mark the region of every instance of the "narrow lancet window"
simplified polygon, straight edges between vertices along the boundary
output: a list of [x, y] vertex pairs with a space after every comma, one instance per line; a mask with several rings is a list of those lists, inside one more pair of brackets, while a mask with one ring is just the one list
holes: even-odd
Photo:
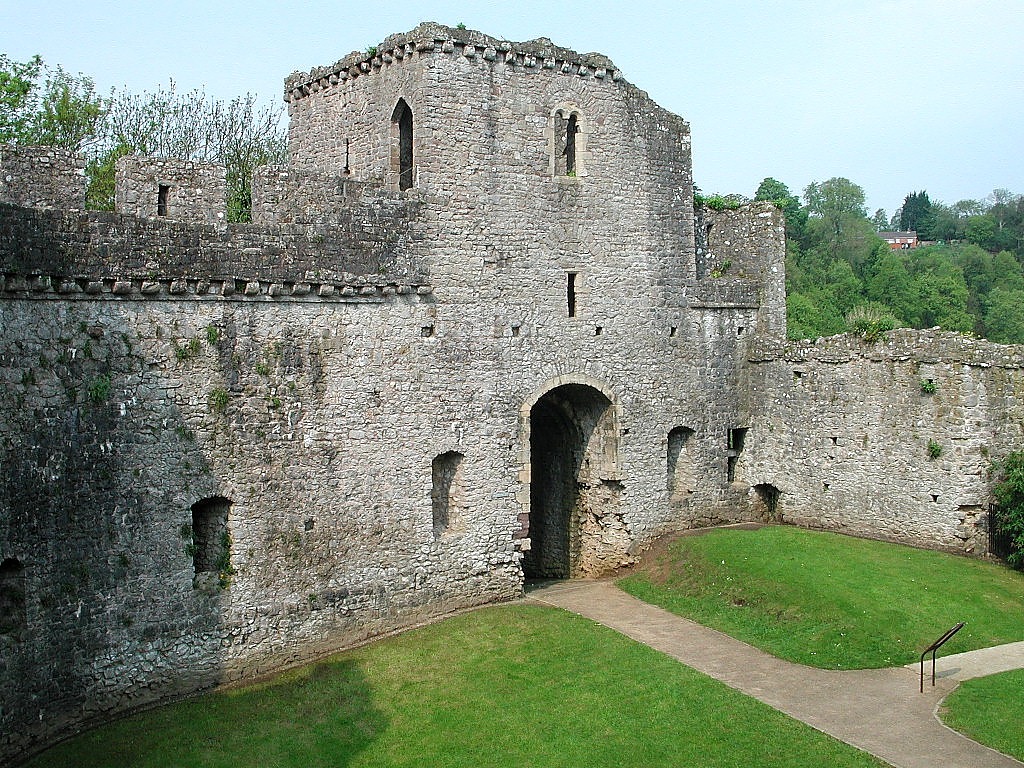
[[569, 272], [567, 275], [567, 308], [569, 317], [575, 317], [577, 312], [576, 299], [576, 283], [577, 273]]
[[573, 113], [569, 118], [566, 124], [565, 153], [566, 176], [576, 176], [576, 135], [578, 131], [577, 122], [577, 116]]
[[396, 142], [394, 159], [399, 181], [399, 189], [403, 191], [412, 188], [414, 179], [413, 124], [412, 111], [403, 98], [399, 100], [392, 117]]
[[163, 217], [168, 216], [168, 202], [170, 187], [162, 184], [158, 186], [157, 215]]

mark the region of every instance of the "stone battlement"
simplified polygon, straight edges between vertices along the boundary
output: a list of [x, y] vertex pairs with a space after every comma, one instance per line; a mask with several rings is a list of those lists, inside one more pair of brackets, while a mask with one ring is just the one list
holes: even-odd
[[394, 63], [426, 53], [440, 53], [519, 67], [525, 72], [556, 71], [596, 80], [623, 81], [621, 73], [610, 59], [598, 53], [580, 54], [573, 50], [555, 45], [545, 37], [525, 42], [514, 42], [492, 37], [474, 30], [454, 28], [428, 21], [409, 32], [390, 36], [379, 45], [365, 51], [355, 51], [331, 65], [316, 67], [307, 72], [296, 72], [286, 78], [284, 100], [291, 103], [341, 82], [374, 73]]
[[753, 342], [748, 351], [748, 359], [758, 363], [772, 361], [802, 362], [807, 361], [838, 364], [860, 359], [877, 362], [905, 362], [957, 364], [982, 368], [998, 367], [1009, 368], [1024, 368], [1024, 346], [999, 344], [994, 342], [936, 328], [922, 330], [900, 328], [884, 334], [877, 342], [869, 343], [858, 335], [849, 333], [809, 340], [792, 341], [762, 337]]
[[20, 146], [0, 145], [0, 202], [31, 208], [51, 208], [69, 210], [84, 210], [86, 193], [85, 158], [79, 155], [65, 150], [47, 146]]
[[[410, 228], [417, 209], [401, 205], [386, 209], [349, 210], [348, 220], [312, 227], [305, 224], [209, 224], [104, 212], [79, 212], [21, 208], [0, 203], [0, 273], [7, 275], [8, 286], [13, 277], [48, 276], [95, 282], [114, 278], [175, 281], [198, 279], [259, 281], [271, 285], [318, 283], [360, 289], [367, 285], [427, 285], [427, 269], [418, 256], [416, 241]], [[68, 295], [77, 293], [69, 282]]]

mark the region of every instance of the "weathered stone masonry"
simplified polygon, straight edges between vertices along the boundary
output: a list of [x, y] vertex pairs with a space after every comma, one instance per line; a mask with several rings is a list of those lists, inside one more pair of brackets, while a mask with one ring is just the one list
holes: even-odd
[[[42, 148], [5, 149], [0, 159], [0, 755], [8, 760], [109, 714], [270, 670], [458, 608], [516, 596], [527, 576], [584, 576], [615, 569], [663, 532], [724, 521], [771, 517], [965, 550], [984, 549], [979, 422], [997, 433], [988, 450], [1005, 451], [1019, 436], [1016, 352], [979, 374], [992, 345], [970, 346], [968, 369], [946, 359], [939, 338], [932, 358], [916, 363], [913, 337], [894, 359], [853, 345], [837, 358], [785, 344], [783, 220], [769, 204], [694, 215], [688, 126], [625, 81], [610, 60], [537, 41], [514, 43], [428, 23], [333, 65], [288, 77], [291, 166], [259, 169], [253, 180], [253, 224], [225, 224], [223, 174], [208, 165], [129, 157], [118, 166], [117, 213], [85, 212], [80, 159]], [[898, 506], [883, 504], [898, 456], [906, 473], [930, 480]], [[899, 402], [885, 423], [854, 394], [870, 381], [875, 404]], [[911, 386], [919, 368], [939, 382], [937, 395], [925, 404]], [[927, 432], [950, 447], [935, 464], [919, 448]], [[849, 444], [868, 432], [874, 452], [857, 466]], [[824, 434], [851, 453], [829, 460], [816, 452]], [[852, 405], [833, 396], [846, 386]]]
[[745, 448], [737, 470], [751, 486], [771, 486], [781, 492], [776, 517], [787, 522], [969, 553], [986, 553], [990, 462], [1024, 445], [1024, 355], [1020, 349], [942, 332], [898, 330], [872, 345], [849, 335], [795, 344], [761, 339], [751, 351], [742, 386], [749, 425]]

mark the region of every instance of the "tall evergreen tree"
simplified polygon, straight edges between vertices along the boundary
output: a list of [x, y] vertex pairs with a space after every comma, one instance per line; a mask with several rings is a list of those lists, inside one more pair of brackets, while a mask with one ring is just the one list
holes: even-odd
[[900, 229], [904, 231], [916, 231], [921, 239], [929, 239], [930, 233], [930, 226], [932, 211], [932, 205], [927, 192], [923, 190], [919, 192], [913, 192], [907, 195], [901, 208], [900, 221]]

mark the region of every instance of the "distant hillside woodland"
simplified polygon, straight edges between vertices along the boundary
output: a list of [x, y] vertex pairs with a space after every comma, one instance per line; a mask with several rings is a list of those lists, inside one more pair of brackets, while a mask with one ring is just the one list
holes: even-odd
[[[951, 205], [931, 200], [925, 191], [908, 194], [901, 209], [888, 219], [882, 209], [868, 217], [863, 188], [842, 177], [811, 184], [803, 191], [803, 202], [778, 180], [766, 178], [753, 198], [775, 202], [785, 214], [787, 234], [787, 312], [790, 338], [811, 338], [848, 331], [876, 335], [894, 326], [933, 327], [979, 335], [1001, 343], [1024, 343], [1024, 196], [997, 189], [984, 201], [964, 200]], [[179, 95], [174, 84], [143, 95], [118, 90], [101, 97], [90, 78], [46, 66], [38, 56], [22, 64], [0, 53], [0, 144], [50, 144], [86, 154], [89, 183], [87, 205], [95, 209], [113, 209], [114, 162], [124, 154], [144, 154], [224, 163], [227, 168], [229, 221], [248, 221], [251, 213], [249, 178], [255, 166], [286, 161], [283, 109], [263, 108], [251, 93], [228, 102], [212, 100], [199, 90]], [[883, 230], [914, 230], [925, 246], [895, 252], [876, 234]], [[733, 207], [746, 200], [739, 196], [697, 198], [712, 207]]]
[[[767, 177], [759, 186], [753, 199], [772, 201], [784, 212], [787, 234], [787, 320], [790, 339], [813, 338], [851, 331], [873, 336], [895, 327], [940, 328], [981, 336], [1000, 343], [1024, 343], [1024, 197], [999, 188], [983, 201], [963, 200], [951, 205], [931, 200], [925, 191], [910, 193], [890, 219], [882, 209], [868, 217], [863, 188], [845, 178], [834, 178], [807, 186], [802, 201], [781, 182]], [[877, 233], [884, 230], [916, 231], [921, 246], [894, 251]], [[742, 197], [701, 198], [713, 207], [728, 207], [744, 202]]]

